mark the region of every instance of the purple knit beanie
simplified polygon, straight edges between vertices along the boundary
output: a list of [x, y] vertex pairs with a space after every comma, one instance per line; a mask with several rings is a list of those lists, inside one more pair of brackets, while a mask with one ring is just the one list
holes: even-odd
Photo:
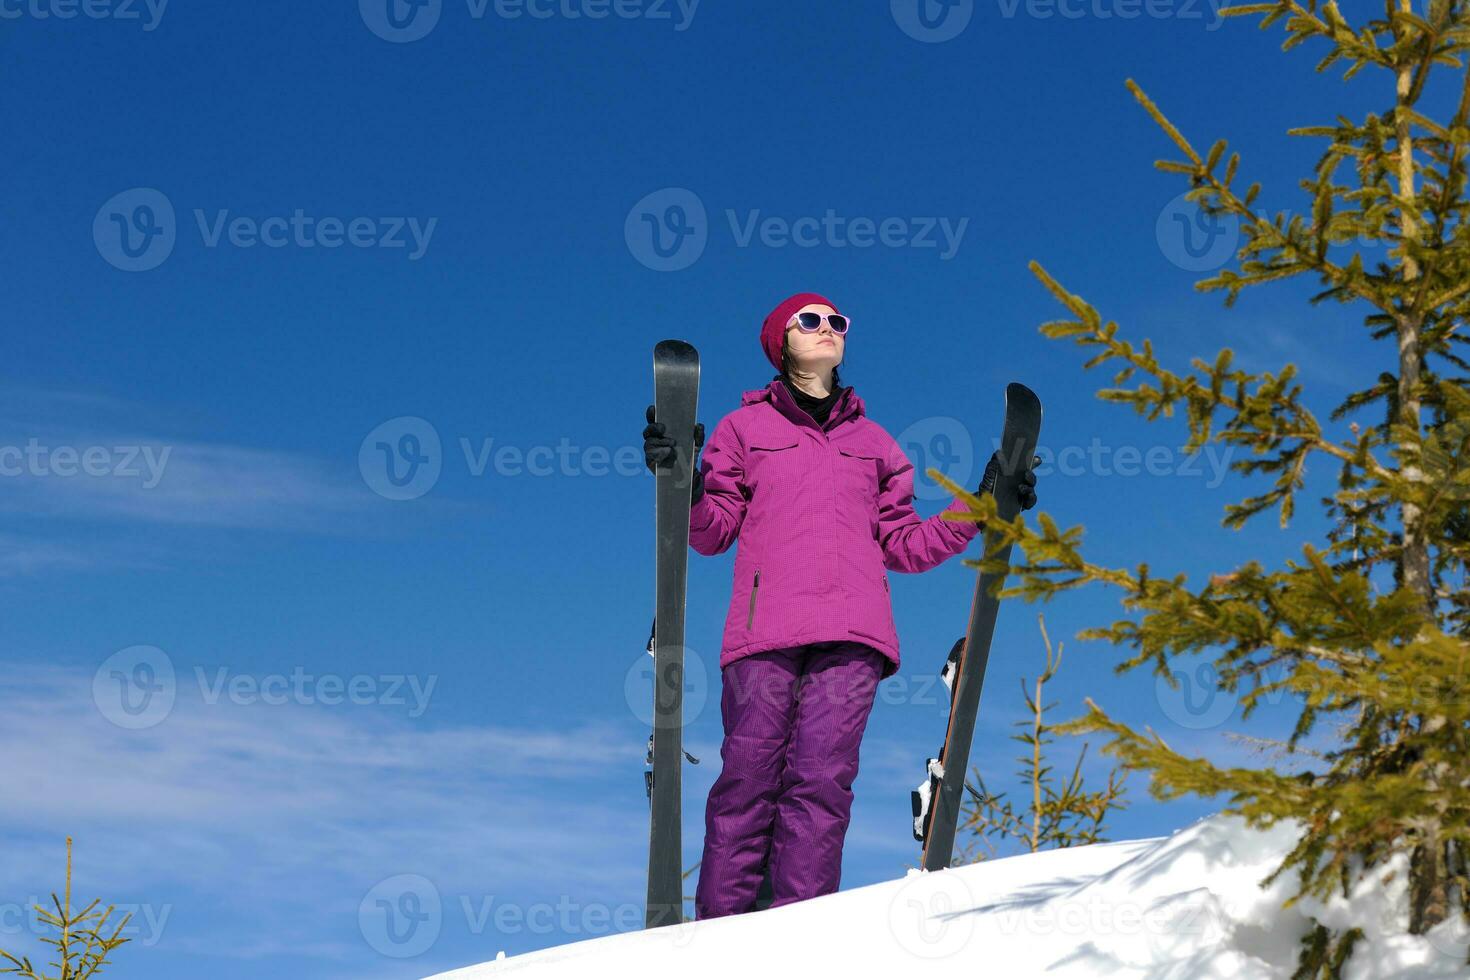
[[765, 319], [760, 336], [761, 345], [766, 355], [778, 372], [781, 370], [781, 353], [787, 323], [796, 312], [806, 305], [825, 305], [837, 310], [831, 301], [820, 295], [808, 292], [794, 294], [781, 302]]

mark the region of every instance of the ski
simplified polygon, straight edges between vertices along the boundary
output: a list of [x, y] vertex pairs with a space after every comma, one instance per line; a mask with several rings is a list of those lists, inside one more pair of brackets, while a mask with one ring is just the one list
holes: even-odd
[[656, 610], [653, 633], [654, 677], [651, 770], [647, 777], [650, 803], [650, 837], [645, 926], [650, 928], [683, 922], [681, 799], [682, 726], [685, 613], [693, 459], [699, 375], [698, 352], [689, 344], [676, 340], [664, 340], [654, 347], [655, 419], [676, 442], [673, 463], [658, 468], [655, 473], [656, 583]]
[[[1007, 564], [1007, 570], [979, 574], [966, 635], [951, 652], [945, 671], [951, 675], [951, 705], [946, 736], [938, 758], [928, 760], [926, 781], [914, 793], [915, 836], [923, 842], [922, 867], [927, 871], [946, 869], [951, 862], [974, 729], [999, 605], [998, 592], [1007, 576], [1011, 544], [996, 548], [992, 533], [985, 532], [985, 554]], [[1001, 446], [1001, 469], [993, 489], [998, 517], [1009, 522], [1020, 511], [1016, 491], [1018, 475], [1031, 460], [1038, 440], [1042, 411], [1038, 397], [1024, 385], [1013, 382], [1006, 387], [1006, 410]]]

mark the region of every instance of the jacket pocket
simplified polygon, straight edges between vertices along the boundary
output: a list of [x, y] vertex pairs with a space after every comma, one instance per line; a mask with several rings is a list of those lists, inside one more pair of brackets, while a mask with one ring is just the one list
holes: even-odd
[[746, 630], [749, 631], [753, 628], [753, 620], [756, 609], [757, 594], [760, 582], [760, 571], [758, 568], [754, 575], [753, 586], [750, 594], [746, 626]]
[[760, 488], [780, 494], [797, 486], [801, 480], [796, 437], [774, 435], [751, 441], [747, 455], [747, 477], [753, 487]]
[[857, 495], [866, 501], [876, 504], [880, 486], [880, 474], [883, 458], [879, 451], [860, 447], [837, 446], [841, 465], [839, 476], [844, 490]]

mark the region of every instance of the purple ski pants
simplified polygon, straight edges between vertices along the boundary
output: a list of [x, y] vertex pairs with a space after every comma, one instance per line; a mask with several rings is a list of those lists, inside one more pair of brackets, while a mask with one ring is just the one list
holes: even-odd
[[842, 848], [849, 821], [861, 741], [886, 659], [867, 645], [844, 641], [810, 644], [746, 656], [723, 668], [721, 704], [723, 724], [722, 770], [708, 797], [703, 857], [695, 899], [697, 920], [752, 911], [768, 858], [773, 890], [772, 907], [835, 892], [840, 882]]

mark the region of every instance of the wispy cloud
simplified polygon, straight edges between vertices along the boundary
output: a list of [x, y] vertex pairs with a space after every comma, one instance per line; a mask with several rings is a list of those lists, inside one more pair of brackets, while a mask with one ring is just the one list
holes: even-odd
[[[595, 725], [562, 732], [467, 726], [426, 729], [374, 708], [245, 705], [183, 696], [157, 727], [132, 732], [111, 724], [92, 701], [93, 676], [83, 671], [10, 663], [0, 667], [0, 733], [6, 786], [0, 796], [0, 903], [15, 906], [54, 884], [62, 833], [78, 838], [80, 890], [168, 911], [164, 940], [170, 949], [246, 958], [275, 954], [376, 961], [358, 931], [358, 903], [374, 885], [397, 874], [423, 875], [446, 897], [541, 894], [546, 887], [588, 902], [627, 892], [638, 871], [635, 859], [622, 866], [606, 862], [607, 835], [639, 837], [644, 819], [635, 806], [619, 810], [588, 800], [584, 787], [610, 769], [625, 772], [639, 761], [625, 737]], [[547, 799], [559, 799], [554, 820], [544, 811]]]
[[1317, 323], [1307, 325], [1270, 319], [1257, 319], [1252, 323], [1236, 323], [1232, 332], [1230, 345], [1235, 352], [1238, 366], [1250, 372], [1279, 372], [1289, 363], [1296, 367], [1299, 376], [1334, 392], [1369, 385], [1374, 375], [1361, 359], [1354, 360], [1353, 353], [1368, 342], [1363, 339], [1361, 327], [1347, 319], [1333, 327], [1325, 327]]
[[95, 567], [98, 561], [93, 554], [70, 545], [43, 541], [32, 541], [14, 535], [0, 534], [0, 578], [28, 576], [53, 571], [74, 571]]
[[[0, 578], [140, 564], [137, 541], [119, 547], [109, 543], [109, 535], [141, 527], [171, 528], [182, 531], [212, 528], [330, 532], [367, 524], [363, 520], [378, 502], [347, 458], [329, 461], [301, 454], [209, 441], [176, 434], [177, 427], [157, 418], [153, 409], [98, 395], [20, 389], [0, 394], [0, 515], [26, 520], [26, 535], [0, 535]], [[168, 546], [154, 539], [147, 547], [164, 552]]]
[[78, 520], [127, 520], [163, 524], [258, 528], [319, 528], [327, 518], [362, 511], [373, 499], [366, 487], [351, 480], [355, 473], [340, 472], [315, 459], [278, 452], [217, 444], [180, 441], [149, 433], [118, 434], [92, 430], [53, 431], [36, 435], [0, 427], [0, 507], [8, 512]]

